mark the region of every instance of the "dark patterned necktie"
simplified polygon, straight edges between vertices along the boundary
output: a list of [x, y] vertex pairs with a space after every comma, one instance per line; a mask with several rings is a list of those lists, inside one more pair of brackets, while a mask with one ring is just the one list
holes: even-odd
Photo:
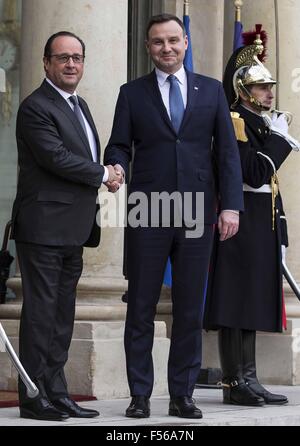
[[74, 96], [70, 96], [69, 99], [72, 103], [74, 106], [74, 112], [83, 129], [88, 141], [89, 141], [86, 127], [82, 116], [78, 100], [77, 96], [73, 95]]
[[178, 79], [172, 74], [168, 76], [168, 80], [170, 83], [169, 101], [170, 109], [171, 120], [174, 127], [177, 133], [178, 133], [181, 125], [184, 114], [185, 109], [184, 108], [184, 104], [179, 84], [178, 83]]

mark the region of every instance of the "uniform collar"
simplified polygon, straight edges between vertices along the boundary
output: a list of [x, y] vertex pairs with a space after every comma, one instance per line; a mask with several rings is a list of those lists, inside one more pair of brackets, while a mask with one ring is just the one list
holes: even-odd
[[249, 108], [245, 105], [244, 104], [240, 104], [241, 108], [242, 107], [251, 113], [260, 117], [262, 117], [262, 112], [256, 112], [253, 110]]

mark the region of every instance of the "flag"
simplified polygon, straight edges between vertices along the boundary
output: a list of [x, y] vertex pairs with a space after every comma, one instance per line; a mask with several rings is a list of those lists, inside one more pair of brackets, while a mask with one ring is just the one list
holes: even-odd
[[243, 46], [244, 46], [243, 43], [242, 35], [243, 31], [243, 26], [241, 22], [236, 20], [235, 22], [234, 29], [234, 34], [233, 47], [233, 51]]
[[190, 29], [190, 19], [189, 15], [184, 15], [183, 17], [183, 21], [188, 39], [189, 44], [185, 54], [184, 63], [185, 68], [193, 72], [193, 62], [192, 49], [192, 45]]
[[[184, 14], [183, 18], [183, 22], [186, 30], [186, 36], [187, 34], [189, 44], [185, 54], [184, 63], [185, 68], [189, 70], [189, 71], [193, 71], [193, 65], [192, 46], [190, 28], [190, 19], [189, 15], [185, 14]], [[172, 269], [170, 259], [169, 257], [168, 259], [164, 275], [163, 284], [169, 287], [171, 287], [172, 283]]]
[[243, 34], [243, 26], [241, 20], [241, 6], [235, 2], [236, 3], [235, 18], [234, 30], [233, 47], [233, 51], [237, 50], [239, 48], [244, 46], [242, 34]]
[[167, 287], [171, 287], [172, 283], [172, 269], [170, 259], [169, 257], [168, 259], [164, 275], [163, 284], [167, 286]]

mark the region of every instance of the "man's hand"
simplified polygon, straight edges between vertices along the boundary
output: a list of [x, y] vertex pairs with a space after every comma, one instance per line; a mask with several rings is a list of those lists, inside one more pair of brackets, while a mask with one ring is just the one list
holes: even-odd
[[239, 226], [239, 214], [236, 213], [231, 211], [224, 210], [221, 213], [218, 220], [218, 227], [220, 235], [220, 241], [224, 241], [232, 237], [238, 232]]
[[105, 184], [110, 192], [115, 193], [120, 187], [124, 182], [124, 178], [125, 176], [123, 168], [118, 164], [114, 165], [116, 166], [110, 166], [112, 165], [106, 166], [109, 172], [109, 176], [108, 180]]
[[125, 179], [125, 173], [123, 167], [119, 164], [115, 164], [117, 165], [114, 165], [115, 172], [118, 174], [121, 174], [122, 180], [121, 184], [123, 184]]
[[111, 183], [115, 181], [118, 181], [119, 177], [119, 175], [116, 171], [114, 167], [115, 166], [110, 165], [106, 166], [108, 170], [109, 174], [109, 175], [108, 179], [106, 183]]

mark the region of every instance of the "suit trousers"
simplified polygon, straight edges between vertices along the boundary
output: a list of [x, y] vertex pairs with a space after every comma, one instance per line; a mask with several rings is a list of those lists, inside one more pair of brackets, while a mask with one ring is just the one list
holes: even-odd
[[201, 361], [202, 323], [205, 292], [210, 254], [211, 250], [213, 229], [212, 225], [206, 225], [203, 236], [199, 238], [186, 238], [186, 228], [134, 228], [128, 227], [128, 303], [125, 328], [125, 345], [127, 369], [127, 374], [130, 390], [132, 396], [142, 395], [150, 397], [153, 387], [154, 378], [152, 352], [154, 333], [154, 320], [156, 312], [156, 306], [159, 300], [167, 260], [170, 255], [172, 266], [172, 305], [173, 319], [171, 341], [168, 364], [168, 384], [171, 397], [186, 396], [191, 396], [201, 368]]
[[[20, 324], [19, 349], [20, 359], [28, 374], [38, 387], [41, 395], [53, 400], [68, 395], [67, 385], [63, 369], [68, 357], [68, 351], [71, 341], [73, 330], [75, 311], [76, 287], [82, 272], [83, 263], [82, 258], [83, 248], [79, 246], [49, 246], [17, 242], [16, 247], [22, 280], [23, 302]], [[21, 404], [26, 401], [26, 389], [23, 383], [19, 380], [19, 396]]]

